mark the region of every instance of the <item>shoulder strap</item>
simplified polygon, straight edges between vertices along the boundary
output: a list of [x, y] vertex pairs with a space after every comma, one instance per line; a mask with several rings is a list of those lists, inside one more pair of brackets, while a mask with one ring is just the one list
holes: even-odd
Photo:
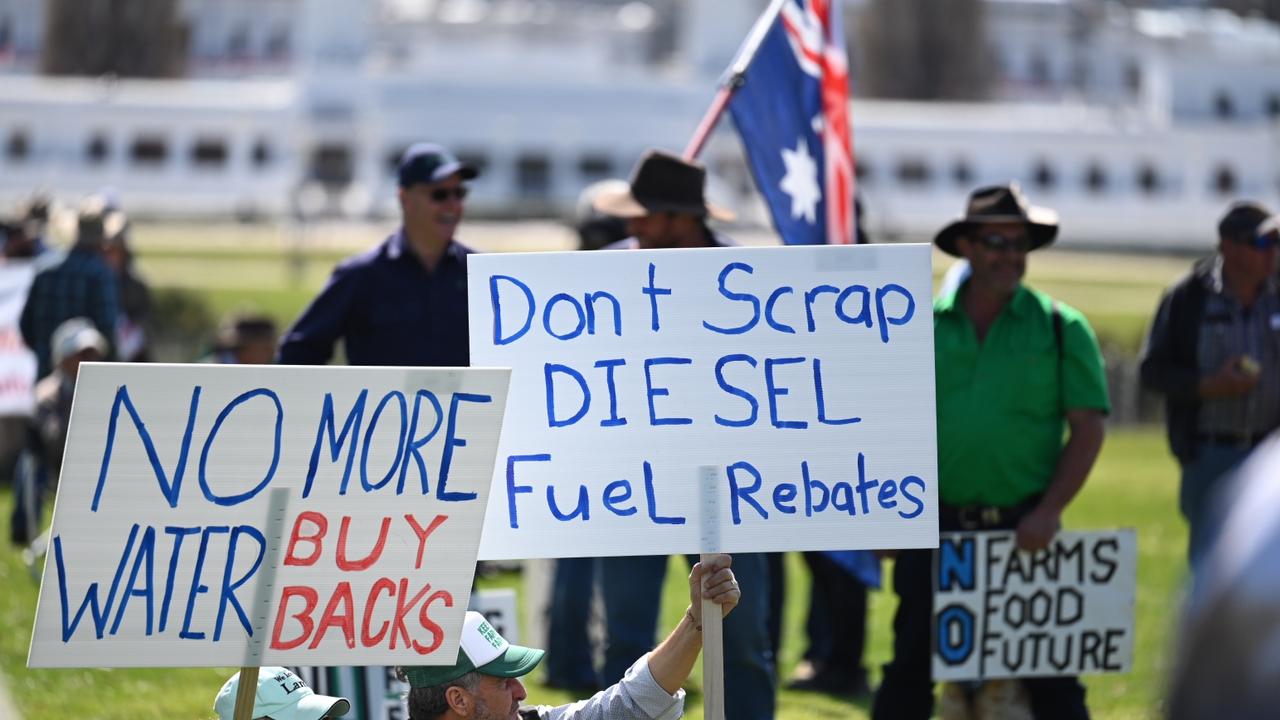
[[1058, 302], [1055, 298], [1052, 304], [1052, 320], [1057, 354], [1058, 376], [1058, 393], [1061, 408], [1065, 409], [1064, 402], [1063, 381], [1064, 383], [1063, 373], [1065, 350], [1064, 351], [1063, 325], [1063, 321]]

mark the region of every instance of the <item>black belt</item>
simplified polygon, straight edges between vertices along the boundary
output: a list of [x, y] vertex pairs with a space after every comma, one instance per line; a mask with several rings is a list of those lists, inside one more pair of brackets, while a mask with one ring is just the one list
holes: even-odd
[[1198, 433], [1197, 438], [1198, 443], [1247, 448], [1255, 447], [1267, 438], [1268, 433], [1249, 434], [1241, 433]]
[[1012, 529], [1022, 517], [1029, 513], [1038, 505], [1040, 499], [1038, 495], [1011, 506], [968, 505], [964, 506], [941, 505], [939, 511], [940, 528], [943, 532], [954, 530], [968, 531], [990, 529]]

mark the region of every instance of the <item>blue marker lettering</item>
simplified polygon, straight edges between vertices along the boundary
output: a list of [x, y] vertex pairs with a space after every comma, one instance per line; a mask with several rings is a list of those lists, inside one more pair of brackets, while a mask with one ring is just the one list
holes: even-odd
[[[911, 294], [903, 286], [891, 283], [877, 289], [876, 294], [876, 307], [882, 342], [887, 344], [889, 340], [888, 325], [900, 326], [905, 325], [914, 316], [915, 302]], [[895, 293], [904, 297], [907, 303], [906, 308], [900, 316], [886, 318], [884, 301], [890, 293]]]
[[353, 465], [356, 446], [362, 423], [363, 414], [368, 394], [368, 389], [362, 389], [345, 420], [340, 433], [335, 436], [335, 412], [332, 393], [326, 393], [302, 495], [304, 499], [309, 497], [318, 468], [322, 444], [327, 432], [330, 462], [337, 462], [343, 444], [350, 438], [351, 444], [347, 452], [347, 458], [340, 486], [339, 495], [345, 495]]
[[473, 492], [447, 492], [446, 488], [449, 472], [455, 447], [465, 447], [467, 443], [465, 439], [457, 437], [457, 411], [460, 402], [470, 402], [483, 404], [492, 402], [492, 396], [467, 393], [452, 393], [446, 428], [446, 434], [437, 484], [437, 499], [442, 501], [451, 502], [471, 500], [476, 498], [477, 494]]
[[789, 394], [789, 388], [776, 386], [774, 372], [774, 366], [795, 364], [804, 362], [805, 358], [801, 357], [789, 357], [787, 358], [766, 358], [764, 364], [764, 370], [767, 394], [769, 402], [770, 421], [775, 428], [786, 429], [803, 429], [808, 427], [807, 421], [792, 421], [780, 420], [778, 414], [777, 398]]
[[[400, 468], [408, 435], [408, 403], [403, 393], [397, 390], [391, 390], [379, 402], [364, 433], [360, 470], [361, 486], [365, 492], [377, 490], [385, 486]], [[382, 479], [376, 483], [370, 483], [368, 473], [368, 460], [372, 438], [383, 410], [392, 397], [396, 400], [399, 407], [399, 435], [394, 447], [393, 461], [389, 469]]]
[[681, 425], [692, 424], [692, 419], [685, 417], [657, 417], [654, 402], [655, 397], [670, 395], [666, 387], [653, 387], [651, 368], [656, 365], [687, 365], [692, 363], [691, 358], [669, 357], [659, 357], [645, 359], [644, 367], [650, 423], [654, 426], [667, 425]]
[[648, 513], [650, 520], [655, 524], [661, 524], [682, 525], [686, 523], [686, 518], [681, 516], [661, 516], [657, 513], [655, 488], [654, 490], [652, 467], [648, 461], [643, 461], [643, 473], [645, 488]]
[[628, 516], [638, 513], [637, 507], [621, 507], [620, 504], [629, 500], [632, 495], [632, 487], [629, 481], [625, 479], [611, 481], [605, 488], [603, 495], [603, 503], [606, 509], [619, 516]]
[[[587, 325], [587, 319], [583, 306], [573, 297], [565, 293], [557, 293], [550, 298], [544, 308], [543, 317], [543, 326], [548, 335], [557, 339], [565, 341], [578, 337], [583, 332]], [[551, 316], [557, 303], [567, 303], [572, 306], [577, 316], [577, 322], [573, 329], [561, 334], [554, 331], [551, 326]]]
[[[281, 443], [283, 416], [283, 409], [278, 395], [273, 391], [265, 387], [244, 392], [229, 403], [219, 414], [205, 441], [199, 465], [199, 484], [206, 499], [219, 506], [232, 506], [250, 499], [255, 496], [270, 483], [278, 467], [281, 451]], [[264, 395], [272, 400], [276, 409], [276, 415], [272, 461], [264, 477], [256, 486], [245, 492], [237, 495], [223, 496], [216, 495], [209, 486], [207, 476], [207, 464], [209, 452], [220, 428], [233, 409], [253, 398]]]
[[[533, 295], [529, 287], [519, 280], [513, 277], [504, 275], [493, 275], [489, 281], [491, 304], [493, 314], [493, 341], [495, 346], [507, 345], [522, 337], [530, 328], [535, 312], [535, 303]], [[499, 279], [513, 284], [521, 290], [525, 298], [527, 306], [525, 319], [520, 329], [510, 336], [502, 337], [502, 321], [501, 294], [498, 287]]]
[[[218, 641], [221, 637], [225, 613], [228, 603], [233, 606], [240, 621], [248, 636], [253, 637], [253, 629], [249, 619], [234, 592], [254, 575], [260, 566], [264, 557], [266, 548], [266, 540], [261, 531], [251, 526], [242, 525], [232, 528], [226, 562], [224, 569], [221, 587], [219, 606], [216, 618], [213, 640]], [[231, 580], [233, 564], [235, 560], [238, 540], [241, 535], [248, 535], [259, 544], [257, 553], [249, 569], [234, 581]]]
[[757, 365], [757, 360], [745, 354], [732, 354], [721, 357], [717, 362], [715, 368], [715, 373], [718, 385], [726, 392], [743, 399], [748, 403], [750, 410], [748, 417], [741, 420], [732, 420], [724, 418], [717, 413], [714, 417], [715, 422], [720, 425], [730, 427], [744, 427], [753, 425], [757, 421], [759, 406], [758, 402], [750, 392], [729, 383], [724, 376], [724, 366], [732, 362], [746, 362], [754, 369]]
[[596, 319], [595, 304], [597, 300], [604, 299], [608, 300], [612, 306], [614, 332], [617, 337], [622, 337], [622, 324], [620, 304], [616, 297], [604, 290], [585, 294], [587, 325], [587, 332], [591, 335], [596, 335]]
[[[572, 425], [579, 421], [587, 412], [590, 406], [591, 396], [588, 384], [582, 374], [576, 370], [566, 365], [551, 363], [544, 363], [544, 376], [548, 427], [563, 427]], [[564, 420], [558, 419], [556, 412], [556, 396], [554, 379], [556, 374], [567, 376], [575, 380], [581, 393], [581, 399], [579, 407], [572, 416]]]
[[817, 297], [825, 293], [839, 294], [839, 290], [833, 286], [824, 284], [816, 286], [805, 293], [805, 307], [808, 331], [812, 333], [816, 331], [816, 324], [813, 312], [813, 304]]
[[641, 289], [643, 293], [649, 296], [651, 308], [651, 330], [657, 333], [660, 329], [660, 315], [657, 300], [658, 296], [667, 295], [671, 295], [673, 291], [669, 288], [659, 288], [655, 286], [655, 263], [649, 263], [648, 270], [648, 285]]
[[860, 417], [837, 418], [833, 419], [826, 417], [826, 408], [820, 358], [813, 358], [813, 372], [817, 409], [817, 419], [821, 424], [832, 425], [841, 425], [857, 423], [861, 421]]
[[506, 473], [507, 495], [509, 514], [509, 523], [511, 528], [518, 529], [516, 495], [524, 493], [532, 493], [532, 485], [517, 485], [515, 481], [515, 463], [520, 462], [548, 462], [552, 459], [550, 454], [536, 454], [534, 455], [512, 455], [508, 457], [506, 465]]
[[[768, 519], [768, 512], [751, 496], [761, 488], [762, 482], [762, 476], [752, 465], [744, 461], [739, 461], [727, 467], [727, 473], [730, 486], [731, 508], [732, 523], [739, 526], [742, 522], [740, 512], [740, 500], [744, 501], [753, 507], [762, 519]], [[750, 474], [754, 481], [750, 486], [741, 487], [736, 476], [740, 470]]]
[[741, 334], [749, 331], [759, 322], [761, 310], [759, 298], [749, 293], [739, 293], [728, 290], [726, 286], [726, 281], [729, 274], [736, 270], [740, 270], [749, 274], [753, 274], [753, 268], [749, 264], [738, 262], [732, 262], [724, 267], [718, 277], [718, 289], [721, 295], [732, 301], [749, 303], [752, 309], [752, 315], [750, 319], [737, 327], [722, 328], [703, 320], [703, 326], [712, 331], [723, 334]]
[[[414, 460], [420, 476], [421, 494], [425, 496], [430, 493], [428, 474], [425, 462], [420, 450], [432, 440], [438, 432], [443, 422], [443, 409], [435, 394], [425, 389], [420, 389], [416, 392], [413, 414], [408, 435], [408, 441], [404, 451], [404, 457], [397, 485], [397, 496], [403, 493], [407, 472], [410, 466], [410, 457]], [[435, 419], [430, 430], [423, 437], [415, 439], [420, 417], [421, 404], [424, 399], [429, 401], [435, 413]]]
[[624, 358], [598, 360], [593, 366], [597, 368], [604, 368], [606, 372], [606, 380], [609, 396], [609, 417], [600, 422], [601, 427], [609, 427], [627, 425], [626, 417], [619, 417], [617, 411], [617, 397], [614, 378], [614, 368], [627, 364]]
[[96, 513], [105, 483], [112, 455], [120, 409], [122, 405], [127, 411], [141, 440], [161, 490], [171, 508], [176, 508], [189, 451], [201, 390], [200, 385], [193, 388], [186, 429], [180, 447], [179, 458], [170, 483], [161, 464], [151, 437], [130, 398], [127, 385], [121, 385], [117, 390], [110, 412], [106, 443], [99, 475], [90, 510]]
[[211, 535], [229, 532], [229, 526], [207, 526], [203, 529], [197, 557], [190, 587], [182, 628], [179, 633], [179, 637], [183, 639], [199, 640], [205, 638], [205, 632], [192, 632], [190, 626], [198, 596], [208, 591], [209, 587], [201, 582], [201, 577], [208, 548], [208, 542]]
[[74, 617], [68, 623], [69, 605], [67, 594], [66, 572], [60, 536], [55, 536], [52, 541], [60, 595], [62, 627], [62, 642], [67, 643], [74, 633], [87, 607], [91, 613], [97, 639], [102, 639], [114, 602], [120, 581], [129, 558], [140, 527], [136, 522], [132, 526], [105, 601], [100, 607], [98, 596], [98, 582], [91, 583]]

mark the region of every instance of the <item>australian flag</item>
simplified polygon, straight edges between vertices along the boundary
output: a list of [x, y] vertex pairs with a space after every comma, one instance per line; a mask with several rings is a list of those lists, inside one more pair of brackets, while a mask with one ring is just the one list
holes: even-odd
[[785, 0], [765, 32], [754, 56], [739, 77], [741, 84], [730, 102], [730, 110], [744, 143], [758, 187], [767, 200], [776, 229], [786, 244], [854, 243], [854, 165], [849, 107], [848, 73], [839, 0]]

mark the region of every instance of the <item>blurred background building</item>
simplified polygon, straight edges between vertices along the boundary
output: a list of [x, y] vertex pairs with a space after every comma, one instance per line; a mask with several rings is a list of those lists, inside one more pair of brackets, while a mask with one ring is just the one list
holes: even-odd
[[[428, 138], [445, 143], [484, 169], [470, 206], [477, 214], [506, 217], [567, 216], [583, 186], [626, 173], [644, 147], [683, 148], [764, 0], [0, 0], [0, 205], [43, 187], [69, 199], [110, 186], [136, 217], [384, 217], [395, 213], [393, 159], [412, 141]], [[1234, 197], [1249, 196], [1280, 206], [1280, 0], [1121, 3], [1101, 0], [845, 0], [845, 22], [851, 56], [855, 148], [870, 232], [877, 239], [921, 239], [958, 211], [973, 185], [1017, 179], [1035, 199], [1071, 217], [1064, 244], [1208, 248], [1213, 228], [1204, 225]], [[753, 222], [768, 223], [727, 118], [703, 156], [715, 177], [713, 192]]]

